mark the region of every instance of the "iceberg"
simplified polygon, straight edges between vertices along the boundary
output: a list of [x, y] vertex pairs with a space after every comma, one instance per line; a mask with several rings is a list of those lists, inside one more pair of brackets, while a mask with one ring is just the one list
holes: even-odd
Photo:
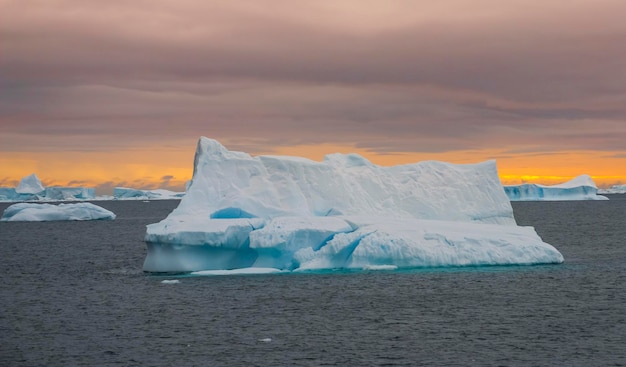
[[79, 187], [68, 187], [55, 186], [51, 187], [46, 187], [44, 193], [45, 199], [50, 200], [62, 201], [71, 200], [87, 200], [96, 198], [95, 188]]
[[577, 200], [608, 200], [606, 196], [597, 195], [598, 189], [592, 178], [588, 175], [584, 174], [564, 183], [550, 186], [535, 184], [510, 185], [504, 186], [504, 190], [511, 201], [554, 201]]
[[68, 187], [58, 186], [44, 187], [38, 177], [34, 173], [23, 178], [16, 188], [0, 187], [0, 201], [57, 201], [80, 200], [88, 200], [96, 198], [95, 188], [79, 187]]
[[11, 187], [0, 187], [0, 201], [21, 201], [38, 200], [44, 196], [45, 189], [37, 176], [34, 173], [21, 179], [17, 187], [13, 188]]
[[9, 187], [0, 187], [0, 201], [15, 201], [18, 196], [17, 192], [16, 194], [15, 188]]
[[562, 263], [564, 258], [554, 247], [542, 241], [533, 228], [517, 226], [512, 209], [498, 176], [495, 161], [464, 165], [432, 161], [388, 167], [379, 166], [356, 154], [329, 154], [320, 162], [289, 156], [251, 156], [247, 153], [230, 151], [215, 140], [200, 137], [195, 154], [193, 177], [179, 205], [162, 222], [147, 225], [145, 240], [148, 250], [143, 267], [145, 272], [202, 272], [197, 274], [219, 274], [256, 272], [248, 269], [273, 269], [277, 271], [301, 271], [327, 269], [391, 269], [413, 267], [428, 267]]
[[114, 199], [119, 200], [130, 200], [134, 199], [139, 200], [152, 200], [175, 199], [179, 199], [186, 194], [183, 192], [176, 192], [164, 189], [146, 190], [137, 189], [121, 187], [115, 187], [113, 193]]
[[614, 185], [609, 188], [605, 189], [598, 189], [598, 193], [603, 194], [622, 194], [626, 193], [626, 184], [623, 184], [619, 185]]
[[94, 204], [88, 203], [60, 204], [59, 205], [35, 203], [19, 203], [8, 206], [4, 211], [0, 221], [63, 221], [104, 220], [111, 220], [116, 218], [116, 215], [112, 212]]
[[23, 178], [19, 183], [15, 190], [17, 194], [33, 194], [35, 195], [43, 193], [45, 189], [42, 184], [39, 178], [34, 173], [30, 175]]

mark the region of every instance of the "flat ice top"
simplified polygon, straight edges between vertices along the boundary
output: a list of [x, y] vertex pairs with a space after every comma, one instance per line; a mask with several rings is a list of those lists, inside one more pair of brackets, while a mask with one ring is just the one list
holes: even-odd
[[533, 185], [544, 188], [565, 189], [573, 188], [578, 187], [584, 187], [584, 186], [588, 187], [597, 188], [596, 184], [590, 176], [586, 174], [583, 174], [563, 183], [552, 185], [544, 185], [540, 184], [528, 183], [517, 185], [506, 185], [506, 187], [517, 187], [525, 185]]

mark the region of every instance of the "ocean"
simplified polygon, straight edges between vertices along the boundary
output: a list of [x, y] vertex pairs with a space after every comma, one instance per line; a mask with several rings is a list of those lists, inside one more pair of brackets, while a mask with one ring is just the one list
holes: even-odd
[[[366, 272], [334, 271], [306, 274], [244, 275], [202, 277], [149, 275], [140, 270], [147, 250], [143, 240], [146, 224], [158, 222], [177, 206], [178, 201], [102, 201], [94, 203], [118, 214], [115, 221], [55, 222], [0, 222], [0, 366], [626, 366], [626, 195], [609, 195], [610, 201], [542, 202], [513, 202], [517, 224], [534, 226], [541, 237], [564, 254], [564, 265], [453, 268]], [[0, 203], [0, 212], [10, 204]], [[179, 280], [174, 285], [162, 280]]]

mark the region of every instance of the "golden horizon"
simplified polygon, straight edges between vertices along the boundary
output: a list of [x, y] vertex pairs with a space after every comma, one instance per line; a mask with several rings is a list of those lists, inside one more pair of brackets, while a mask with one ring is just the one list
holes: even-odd
[[[23, 177], [35, 173], [46, 186], [77, 186], [101, 188], [107, 190], [121, 186], [145, 189], [163, 188], [183, 191], [187, 181], [191, 179], [195, 145], [186, 149], [171, 149], [161, 153], [156, 147], [147, 147], [130, 151], [88, 152], [78, 154], [74, 152], [23, 152], [5, 153], [0, 159], [0, 164], [3, 168], [0, 178], [0, 186], [15, 187]], [[504, 152], [487, 150], [434, 153], [421, 153], [401, 152], [382, 154], [350, 146], [319, 144], [275, 148], [256, 152], [251, 155], [282, 155], [301, 156], [320, 162], [327, 153], [358, 153], [373, 163], [383, 166], [412, 163], [429, 160], [436, 160], [459, 164], [477, 163], [495, 158], [500, 179], [503, 185], [513, 185], [527, 183], [551, 185], [565, 182], [583, 174], [589, 174], [599, 188], [607, 188], [613, 185], [626, 183], [626, 159], [617, 154], [580, 151], [522, 155], [511, 155]]]

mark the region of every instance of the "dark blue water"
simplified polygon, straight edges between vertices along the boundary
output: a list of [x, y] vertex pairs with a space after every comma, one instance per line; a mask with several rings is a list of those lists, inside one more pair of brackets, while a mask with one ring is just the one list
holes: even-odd
[[389, 272], [197, 277], [182, 277], [179, 284], [161, 284], [165, 278], [142, 274], [141, 267], [146, 251], [143, 239], [146, 224], [161, 220], [177, 205], [177, 201], [125, 201], [95, 202], [119, 215], [116, 221], [0, 223], [0, 366], [462, 366], [599, 366], [626, 365], [626, 195], [612, 195], [610, 201], [512, 203], [519, 224], [534, 226], [545, 241], [551, 243], [563, 253], [566, 263], [561, 265], [525, 267], [498, 267]]

